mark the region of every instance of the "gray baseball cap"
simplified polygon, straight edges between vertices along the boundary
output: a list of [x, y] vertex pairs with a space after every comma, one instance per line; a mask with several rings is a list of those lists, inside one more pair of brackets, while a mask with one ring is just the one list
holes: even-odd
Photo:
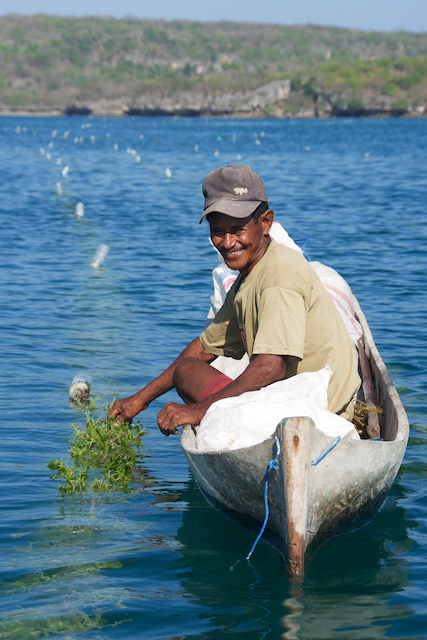
[[249, 216], [254, 212], [261, 202], [267, 202], [267, 197], [263, 183], [260, 177], [249, 167], [241, 165], [230, 165], [213, 170], [207, 174], [203, 182], [202, 188], [205, 199], [205, 206], [200, 222], [209, 214], [214, 212], [221, 213], [237, 218], [244, 218]]

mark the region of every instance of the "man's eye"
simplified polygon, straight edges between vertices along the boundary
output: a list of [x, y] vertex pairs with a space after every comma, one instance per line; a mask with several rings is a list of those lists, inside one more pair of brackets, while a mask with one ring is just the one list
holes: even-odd
[[232, 235], [240, 235], [244, 233], [246, 229], [242, 228], [237, 228], [239, 229], [234, 229], [231, 231], [226, 231], [218, 229], [212, 229], [211, 232], [211, 237], [221, 237], [225, 235], [226, 233], [230, 233]]

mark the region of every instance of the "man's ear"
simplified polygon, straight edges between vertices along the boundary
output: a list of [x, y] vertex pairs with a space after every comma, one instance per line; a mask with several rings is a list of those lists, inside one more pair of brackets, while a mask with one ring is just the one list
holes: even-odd
[[263, 213], [260, 217], [260, 220], [262, 224], [263, 232], [264, 236], [265, 236], [269, 235], [274, 218], [274, 214], [273, 210], [269, 209]]

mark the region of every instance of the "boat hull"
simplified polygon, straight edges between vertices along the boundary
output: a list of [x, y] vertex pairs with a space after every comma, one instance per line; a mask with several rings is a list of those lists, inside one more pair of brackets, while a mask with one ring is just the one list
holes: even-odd
[[269, 502], [270, 512], [267, 529], [263, 537], [284, 559], [291, 575], [302, 576], [308, 559], [331, 536], [344, 534], [360, 527], [370, 521], [381, 507], [396, 477], [406, 448], [409, 432], [407, 417], [387, 370], [376, 348], [362, 311], [356, 302], [357, 316], [364, 330], [365, 348], [371, 365], [378, 402], [384, 409], [380, 422], [382, 440], [354, 440], [349, 433], [316, 465], [311, 465], [335, 440], [316, 429], [310, 418], [290, 418], [281, 422], [272, 436], [261, 443], [250, 447], [229, 451], [202, 452], [197, 449], [195, 432], [188, 424], [182, 429], [181, 443], [190, 468], [207, 500], [215, 507], [254, 531], [260, 528], [265, 516], [264, 495], [264, 479], [267, 465], [276, 455], [276, 435], [281, 445], [279, 468], [269, 472]]

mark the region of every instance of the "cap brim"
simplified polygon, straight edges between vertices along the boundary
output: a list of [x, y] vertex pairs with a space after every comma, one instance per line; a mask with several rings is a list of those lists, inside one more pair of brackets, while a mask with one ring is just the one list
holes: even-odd
[[236, 218], [245, 218], [251, 215], [261, 203], [261, 201], [245, 201], [219, 200], [205, 209], [199, 223], [200, 224], [205, 217], [211, 213], [221, 213]]

